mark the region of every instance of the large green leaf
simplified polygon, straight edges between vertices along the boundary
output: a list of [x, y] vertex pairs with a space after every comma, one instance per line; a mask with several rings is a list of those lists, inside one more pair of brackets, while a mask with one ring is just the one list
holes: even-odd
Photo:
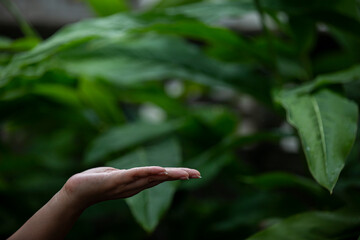
[[4, 85], [10, 80], [18, 76], [25, 76], [31, 79], [37, 78], [52, 69], [61, 69], [77, 76], [84, 76], [101, 78], [120, 85], [149, 80], [160, 80], [172, 78], [188, 79], [212, 86], [226, 84], [234, 85], [243, 91], [260, 96], [264, 89], [263, 84], [259, 84], [257, 78], [251, 76], [251, 68], [242, 65], [228, 64], [220, 62], [206, 56], [199, 47], [176, 37], [164, 36], [145, 33], [129, 33], [135, 29], [141, 29], [145, 24], [133, 17], [119, 14], [106, 18], [82, 22], [66, 28], [31, 51], [26, 53], [17, 55], [0, 76], [0, 85]]
[[[265, 102], [269, 102], [269, 83], [257, 75], [254, 67], [245, 65], [224, 63], [207, 56], [200, 47], [179, 37], [159, 35], [153, 32], [152, 28], [145, 27], [159, 21], [158, 16], [146, 20], [142, 18], [125, 14], [118, 14], [106, 18], [84, 21], [65, 28], [29, 52], [16, 55], [11, 62], [0, 74], [0, 86], [6, 85], [10, 80], [15, 80], [19, 77], [23, 77], [28, 80], [36, 80], [45, 73], [54, 69], [64, 71], [75, 77], [83, 77], [100, 78], [121, 86], [149, 80], [162, 80], [172, 78], [187, 79], [211, 86], [218, 85], [232, 86], [244, 92], [248, 93]], [[202, 24], [196, 24], [196, 31], [210, 31], [222, 33], [220, 37], [206, 37], [210, 42], [217, 43], [232, 42], [235, 48], [239, 47], [238, 53], [244, 48], [248, 49], [243, 41], [236, 41], [236, 37], [228, 31], [216, 28], [210, 28]], [[190, 25], [186, 24], [180, 26], [180, 30], [194, 35], [194, 30]]]
[[[152, 232], [158, 224], [162, 216], [169, 207], [177, 185], [173, 182], [166, 182], [142, 192], [126, 200], [135, 218], [144, 229], [149, 232]], [[179, 166], [181, 161], [181, 150], [178, 142], [174, 139], [166, 139], [166, 140], [154, 145], [149, 146], [144, 148], [140, 148], [120, 158], [110, 162], [106, 165], [122, 169], [126, 169], [134, 167], [147, 166]]]
[[209, 85], [216, 84], [220, 84], [224, 81], [233, 81], [237, 75], [242, 77], [244, 70], [237, 66], [226, 64], [222, 64], [205, 56], [198, 48], [180, 39], [172, 37], [164, 37], [149, 35], [143, 35], [142, 37], [136, 36], [121, 40], [105, 40], [93, 41], [87, 44], [63, 52], [52, 59], [54, 67], [58, 66], [73, 74], [80, 75], [85, 75], [105, 79], [114, 83], [122, 85], [135, 83], [148, 80], [159, 80], [176, 77], [183, 79], [189, 79]]
[[151, 34], [142, 34], [141, 37], [134, 35], [119, 40], [115, 39], [106, 39], [94, 41], [82, 45], [76, 48], [72, 48], [62, 52], [52, 58], [51, 68], [61, 68], [74, 75], [84, 75], [104, 79], [120, 86], [127, 85], [152, 80], [162, 80], [172, 78], [176, 78], [190, 80], [210, 86], [218, 85], [227, 86], [232, 86], [242, 91], [250, 94], [262, 100], [268, 99], [268, 83], [256, 76], [254, 76], [252, 67], [236, 64], [231, 64], [218, 61], [207, 56], [196, 46], [185, 41], [180, 38], [168, 36], [162, 36]]
[[311, 95], [288, 95], [284, 94], [279, 100], [286, 109], [288, 121], [297, 128], [300, 136], [310, 171], [316, 180], [323, 186], [332, 192], [341, 171], [344, 166], [346, 158], [350, 151], [354, 142], [356, 136], [357, 126], [358, 110], [357, 105], [347, 99], [327, 90], [323, 90]]
[[355, 239], [359, 236], [360, 228], [360, 214], [358, 210], [350, 209], [346, 209], [333, 212], [309, 212], [296, 215], [291, 217], [252, 236], [247, 240], [274, 240], [272, 239], [281, 240], [327, 240], [331, 239], [344, 240]]
[[[139, 22], [125, 14], [119, 14], [105, 18], [93, 19], [84, 21], [68, 26], [62, 29], [53, 36], [39, 45], [31, 51], [16, 55], [6, 69], [0, 73], [0, 86], [4, 85], [13, 78], [20, 75], [28, 75], [37, 77], [50, 67], [45, 63], [56, 54], [64, 50], [88, 41], [92, 39], [107, 38], [119, 38], [124, 37], [129, 30], [141, 25]], [[35, 67], [35, 70], [31, 68], [32, 72], [25, 68], [30, 66]], [[37, 66], [40, 62], [43, 65]]]
[[113, 127], [103, 134], [96, 138], [86, 155], [85, 160], [86, 164], [95, 164], [102, 160], [110, 154], [121, 151], [125, 149], [145, 142], [158, 137], [162, 136], [171, 132], [175, 130], [180, 126], [179, 122], [167, 122], [160, 124], [152, 124], [144, 122], [135, 122], [137, 123], [128, 124], [118, 127]]

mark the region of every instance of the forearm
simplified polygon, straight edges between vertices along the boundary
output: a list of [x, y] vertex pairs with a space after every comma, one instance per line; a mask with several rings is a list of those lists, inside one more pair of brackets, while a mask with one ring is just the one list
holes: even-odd
[[64, 239], [66, 235], [83, 211], [84, 207], [79, 206], [70, 200], [63, 188], [58, 192], [39, 210], [16, 232], [7, 240], [27, 239], [30, 240], [34, 239], [39, 240], [53, 240]]

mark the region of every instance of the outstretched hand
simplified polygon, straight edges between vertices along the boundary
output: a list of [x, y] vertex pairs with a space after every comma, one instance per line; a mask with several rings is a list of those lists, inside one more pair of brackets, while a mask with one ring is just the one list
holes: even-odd
[[142, 167], [125, 170], [108, 167], [101, 167], [90, 169], [74, 175], [68, 180], [60, 191], [54, 195], [52, 199], [47, 203], [38, 211], [16, 232], [8, 240], [26, 239], [31, 240], [45, 240], [49, 239], [56, 240], [64, 239], [66, 235], [82, 212], [89, 206], [98, 202], [114, 199], [130, 197], [145, 189], [155, 186], [165, 181], [178, 180], [183, 180], [193, 178], [200, 178], [200, 174], [197, 170], [185, 168]]
[[186, 168], [166, 168], [153, 166], [151, 167], [141, 167], [124, 170], [108, 167], [102, 167], [90, 169], [72, 176], [66, 183], [63, 188], [64, 191], [71, 201], [81, 207], [85, 208], [95, 203], [107, 200], [131, 197], [143, 190], [157, 185], [165, 181], [180, 180], [184, 180], [192, 178], [200, 178], [200, 174], [197, 170]]

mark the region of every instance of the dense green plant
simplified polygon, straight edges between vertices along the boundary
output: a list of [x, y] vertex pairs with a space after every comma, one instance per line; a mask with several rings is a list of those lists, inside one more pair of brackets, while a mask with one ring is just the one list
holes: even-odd
[[[198, 168], [202, 172], [203, 180], [178, 184], [165, 184], [144, 192], [126, 201], [136, 221], [150, 234], [160, 224], [153, 236], [164, 236], [168, 239], [184, 239], [230, 237], [256, 239], [354, 239], [360, 235], [360, 215], [358, 207], [360, 179], [357, 174], [360, 169], [357, 137], [360, 72], [360, 27], [359, 2], [355, 0], [307, 1], [263, 0], [243, 1], [161, 1], [140, 12], [132, 11], [127, 1], [87, 1], [101, 17], [83, 21], [65, 27], [48, 39], [40, 42], [35, 33], [20, 40], [0, 39], [0, 151], [0, 194], [5, 204], [0, 205], [1, 231], [4, 236], [12, 231], [63, 184], [69, 175], [86, 168], [103, 165], [125, 168], [148, 165], [185, 166]], [[100, 204], [86, 212], [70, 236], [74, 238], [95, 237], [105, 239], [112, 239], [121, 234], [112, 226], [123, 224], [121, 232], [134, 239], [144, 237], [126, 216], [130, 214], [121, 202]], [[304, 152], [295, 155], [307, 161], [308, 170], [298, 172], [275, 165], [267, 172], [261, 171], [261, 165], [242, 161], [241, 148], [267, 142], [276, 149], [281, 140], [298, 137]], [[239, 134], [242, 117], [236, 105], [245, 96], [250, 96], [280, 120], [275, 127], [261, 128], [249, 135]], [[250, 34], [229, 29], [224, 22], [237, 20], [249, 13], [259, 14], [262, 28], [261, 32]], [[107, 218], [115, 215], [105, 222], [109, 228], [89, 229], [85, 226]], [[286, 131], [279, 126], [285, 120], [298, 131]], [[228, 95], [219, 100], [213, 92], [221, 90]], [[177, 201], [168, 209], [177, 188]], [[166, 233], [178, 230], [180, 224], [182, 230], [175, 236]], [[322, 46], [324, 38], [332, 43], [327, 47]]]

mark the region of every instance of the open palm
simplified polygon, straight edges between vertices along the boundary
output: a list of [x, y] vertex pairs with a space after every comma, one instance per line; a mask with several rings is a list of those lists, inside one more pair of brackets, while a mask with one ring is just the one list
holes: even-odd
[[185, 168], [167, 168], [152, 166], [154, 167], [142, 167], [129, 169], [127, 170], [108, 167], [102, 167], [90, 169], [80, 173], [76, 174], [69, 179], [64, 186], [65, 191], [70, 198], [75, 202], [86, 207], [98, 202], [114, 199], [124, 198], [132, 196], [143, 190], [157, 185], [165, 181], [178, 180], [182, 180], [192, 178], [200, 178], [200, 174], [197, 170]]

